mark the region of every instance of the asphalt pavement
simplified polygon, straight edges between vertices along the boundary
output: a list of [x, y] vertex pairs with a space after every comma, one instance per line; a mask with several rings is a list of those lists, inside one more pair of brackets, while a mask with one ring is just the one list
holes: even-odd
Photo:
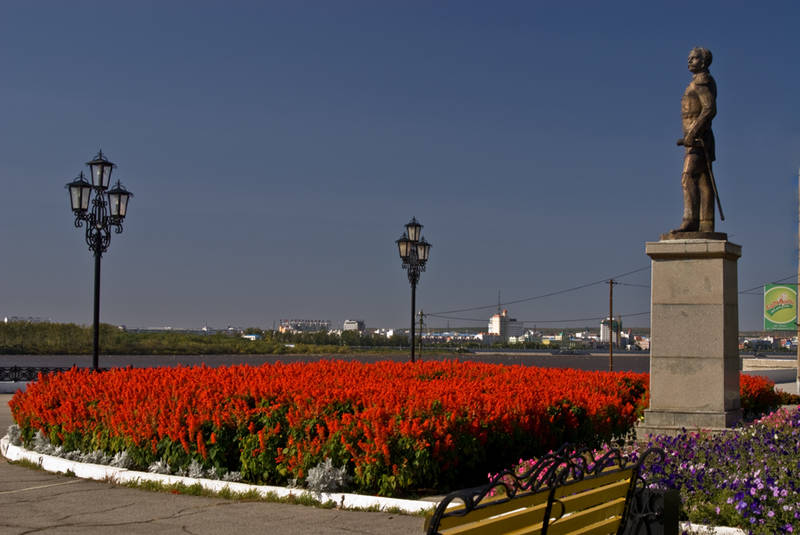
[[[153, 492], [53, 474], [12, 464], [0, 456], [0, 535], [47, 534], [172, 534], [195, 535], [236, 533], [241, 534], [255, 533], [273, 535], [361, 534], [392, 535], [423, 533], [424, 518], [418, 516], [325, 509], [307, 506], [251, 501], [240, 501]], [[12, 420], [8, 405], [11, 395], [1, 394], [0, 399], [0, 435], [4, 435]]]

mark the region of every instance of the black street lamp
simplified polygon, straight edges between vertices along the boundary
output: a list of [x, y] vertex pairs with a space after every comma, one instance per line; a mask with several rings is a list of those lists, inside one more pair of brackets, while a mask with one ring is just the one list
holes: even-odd
[[[76, 179], [66, 185], [69, 190], [71, 206], [75, 219], [74, 224], [78, 229], [86, 222], [85, 239], [95, 258], [94, 281], [93, 357], [92, 366], [94, 370], [98, 370], [99, 342], [99, 321], [100, 275], [101, 256], [109, 248], [112, 226], [115, 233], [122, 233], [122, 224], [127, 212], [127, 205], [132, 193], [124, 189], [118, 180], [114, 188], [108, 189], [112, 172], [116, 165], [106, 159], [101, 150], [92, 161], [87, 162], [93, 180], [89, 184], [82, 171]], [[92, 206], [89, 208], [90, 197]]]
[[403, 268], [407, 270], [409, 281], [411, 285], [411, 334], [410, 338], [411, 354], [411, 363], [415, 362], [415, 302], [416, 286], [419, 280], [421, 272], [425, 271], [425, 267], [428, 259], [431, 246], [421, 234], [422, 225], [413, 216], [411, 221], [405, 225], [406, 230], [401, 237], [396, 241]]

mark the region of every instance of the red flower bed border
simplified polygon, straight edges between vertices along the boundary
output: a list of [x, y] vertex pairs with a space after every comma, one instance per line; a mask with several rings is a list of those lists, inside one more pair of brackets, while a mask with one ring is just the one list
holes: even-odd
[[[175, 468], [186, 467], [193, 459], [219, 471], [240, 470], [248, 482], [282, 484], [293, 478], [304, 479], [309, 469], [328, 457], [354, 475], [356, 491], [398, 496], [424, 488], [441, 490], [475, 483], [483, 474], [524, 457], [536, 456], [567, 441], [594, 445], [629, 432], [646, 400], [647, 374], [594, 372], [459, 362], [381, 363], [370, 364], [342, 361], [321, 362], [251, 366], [118, 369], [99, 374], [82, 369], [44, 376], [11, 399], [12, 414], [28, 444], [39, 430], [67, 450], [102, 451], [111, 454], [126, 450], [140, 468], [162, 458]], [[770, 381], [744, 378], [741, 385], [760, 403], [769, 402]]]

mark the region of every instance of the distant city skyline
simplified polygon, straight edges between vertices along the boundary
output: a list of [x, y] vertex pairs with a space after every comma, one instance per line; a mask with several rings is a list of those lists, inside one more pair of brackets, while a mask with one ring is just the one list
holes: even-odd
[[[323, 319], [340, 326], [347, 319], [365, 319], [367, 326], [404, 328], [410, 321], [410, 291], [394, 242], [412, 215], [424, 225], [422, 234], [434, 245], [417, 291], [417, 308], [429, 313], [430, 326], [485, 325], [500, 290], [505, 308], [527, 327], [561, 324], [579, 329], [608, 314], [608, 278], [625, 283], [614, 288], [614, 314], [631, 326], [649, 326], [649, 263], [643, 245], [680, 223], [680, 97], [690, 77], [685, 60], [692, 46], [706, 46], [714, 55], [711, 71], [718, 84], [716, 177], [726, 218], [716, 228], [744, 248], [738, 270], [740, 290], [796, 278], [800, 116], [796, 34], [800, 5], [787, 1], [764, 5], [700, 4], [473, 2], [410, 3], [390, 2], [209, 2], [63, 3], [5, 2], [0, 28], [3, 116], [0, 170], [5, 188], [0, 200], [0, 245], [3, 251], [0, 307], [5, 315], [47, 317], [59, 322], [92, 323], [92, 257], [70, 215], [65, 187], [100, 149], [119, 166], [114, 175], [133, 193], [123, 234], [114, 235], [102, 265], [101, 322], [138, 326], [237, 326], [269, 328], [282, 318]], [[761, 298], [756, 290], [740, 295], [740, 329], [761, 329]]]

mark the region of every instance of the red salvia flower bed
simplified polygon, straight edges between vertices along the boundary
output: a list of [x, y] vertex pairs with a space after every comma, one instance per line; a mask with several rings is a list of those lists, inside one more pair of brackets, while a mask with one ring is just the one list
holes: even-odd
[[[141, 468], [163, 457], [175, 469], [195, 460], [218, 469], [241, 471], [247, 481], [282, 485], [292, 478], [305, 478], [309, 469], [328, 457], [338, 466], [346, 465], [358, 491], [400, 496], [421, 489], [444, 490], [478, 482], [486, 472], [525, 457], [536, 456], [565, 442], [598, 444], [629, 432], [646, 399], [647, 374], [594, 372], [457, 362], [377, 363], [322, 361], [313, 363], [251, 366], [117, 369], [102, 373], [78, 370], [44, 376], [11, 399], [11, 411], [27, 442], [40, 430], [64, 449], [102, 450], [110, 454], [126, 450]], [[754, 391], [772, 386], [750, 381]]]

